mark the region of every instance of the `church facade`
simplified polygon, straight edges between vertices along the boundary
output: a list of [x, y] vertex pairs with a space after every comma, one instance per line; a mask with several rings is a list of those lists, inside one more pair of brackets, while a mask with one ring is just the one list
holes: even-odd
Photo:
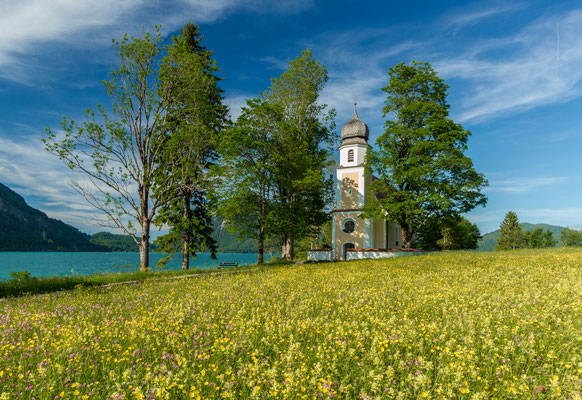
[[339, 148], [339, 161], [336, 172], [335, 206], [331, 213], [332, 219], [332, 248], [310, 251], [307, 259], [316, 260], [345, 260], [365, 258], [380, 258], [392, 256], [394, 250], [400, 249], [402, 245], [401, 233], [399, 225], [385, 220], [367, 219], [361, 219], [362, 207], [368, 202], [373, 200], [369, 191], [370, 182], [375, 179], [371, 174], [367, 174], [364, 167], [365, 156], [371, 148], [368, 142], [369, 134], [369, 127], [359, 119], [355, 104], [352, 118], [341, 129], [342, 142]]

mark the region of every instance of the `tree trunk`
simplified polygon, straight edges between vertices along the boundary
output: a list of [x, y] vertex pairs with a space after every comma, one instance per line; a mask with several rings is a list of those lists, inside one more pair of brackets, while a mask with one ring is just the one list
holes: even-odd
[[183, 234], [182, 263], [182, 270], [189, 270], [190, 255], [188, 246], [191, 239], [190, 235], [189, 226], [191, 219], [190, 199], [191, 195], [187, 190], [182, 190], [183, 208], [183, 216], [187, 222], [185, 225], [187, 227]]
[[259, 239], [258, 244], [258, 265], [263, 264], [264, 260], [264, 243], [263, 239]]
[[185, 239], [183, 243], [182, 262], [182, 270], [189, 270], [189, 266], [190, 258], [188, 247], [188, 243]]
[[401, 226], [401, 230], [403, 243], [403, 247], [406, 248], [410, 248], [411, 243], [412, 239], [412, 233], [407, 226]]
[[141, 217], [141, 226], [140, 255], [140, 271], [149, 271], [149, 250], [150, 228], [151, 221], [148, 217], [149, 213], [149, 187], [145, 186], [140, 186], [138, 190], [139, 195], [140, 199]]
[[142, 221], [142, 234], [140, 244], [140, 271], [149, 271], [149, 248], [150, 226], [150, 222], [146, 217]]
[[294, 240], [291, 238], [284, 237], [282, 243], [282, 258], [286, 259], [291, 260], [294, 258]]
[[260, 228], [258, 242], [258, 259], [257, 264], [263, 264], [264, 260], [264, 229], [262, 225]]

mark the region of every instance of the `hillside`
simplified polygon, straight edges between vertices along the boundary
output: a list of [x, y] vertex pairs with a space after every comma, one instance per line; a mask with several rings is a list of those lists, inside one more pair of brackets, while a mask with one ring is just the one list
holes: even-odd
[[[476, 251], [493, 251], [498, 239], [500, 235], [499, 229], [494, 231], [483, 235], [482, 239], [479, 241], [479, 245]], [[521, 223], [524, 231], [532, 231], [538, 228], [542, 228], [544, 232], [549, 229], [553, 234], [555, 239], [559, 241], [561, 231], [565, 228], [561, 226], [543, 224]]]
[[220, 218], [215, 218], [213, 222], [214, 231], [212, 237], [217, 241], [219, 253], [249, 253], [257, 251], [257, 242], [253, 239], [247, 239], [239, 240], [237, 236], [228, 232], [226, 228], [224, 227]]
[[63, 222], [49, 217], [42, 212], [29, 206], [22, 197], [6, 186], [0, 183], [0, 251], [107, 251], [104, 247], [90, 242], [90, 236]]

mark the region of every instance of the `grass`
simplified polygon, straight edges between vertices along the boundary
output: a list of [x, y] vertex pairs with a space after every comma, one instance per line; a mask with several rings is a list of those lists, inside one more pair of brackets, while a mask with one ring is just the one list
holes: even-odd
[[[4, 280], [0, 281], [0, 298], [4, 298], [47, 293], [63, 291], [84, 287], [89, 287], [135, 281], [143, 281], [151, 279], [158, 279], [178, 277], [182, 276], [204, 274], [216, 272], [216, 269], [195, 269], [185, 270], [159, 270], [153, 269], [148, 272], [138, 271], [107, 273], [100, 273], [89, 275], [55, 276], [49, 277], [32, 277], [28, 271], [15, 272], [11, 272], [11, 279]], [[277, 265], [284, 265], [289, 262], [277, 259], [270, 263], [266, 263], [262, 268]], [[238, 271], [244, 271], [250, 269], [257, 268], [257, 265], [246, 265], [235, 268]]]
[[334, 398], [357, 399], [579, 399], [582, 392], [582, 252], [571, 249], [555, 249], [544, 251], [521, 251], [502, 253], [479, 253], [459, 252], [393, 259], [271, 267], [242, 274], [209, 275], [203, 279], [175, 280], [145, 280], [143, 284], [81, 289], [55, 295], [9, 299], [0, 305], [0, 399], [193, 399], [212, 398], [256, 399], [307, 399]]

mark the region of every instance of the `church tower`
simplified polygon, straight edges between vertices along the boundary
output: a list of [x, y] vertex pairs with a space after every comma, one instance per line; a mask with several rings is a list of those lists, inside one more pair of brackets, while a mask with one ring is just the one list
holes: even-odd
[[371, 147], [368, 143], [369, 133], [369, 128], [364, 122], [360, 120], [357, 113], [356, 104], [354, 104], [354, 112], [352, 117], [341, 129], [342, 142], [339, 148], [339, 163], [336, 174], [336, 205], [333, 215], [333, 251], [335, 259], [346, 259], [346, 249], [353, 248], [370, 248], [375, 246], [373, 220], [363, 220], [359, 217], [362, 208], [366, 202], [367, 188], [372, 176], [366, 173], [364, 167], [365, 156]]

